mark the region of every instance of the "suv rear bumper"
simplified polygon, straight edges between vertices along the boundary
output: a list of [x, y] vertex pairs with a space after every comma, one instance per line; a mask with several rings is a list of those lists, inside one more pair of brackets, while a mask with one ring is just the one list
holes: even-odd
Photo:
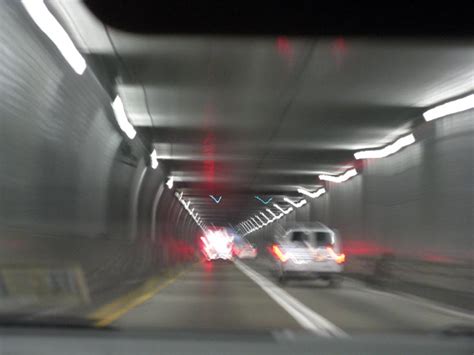
[[307, 279], [323, 279], [328, 280], [334, 277], [339, 277], [343, 274], [340, 272], [314, 272], [292, 271], [285, 271], [283, 277], [287, 278], [296, 279], [306, 280]]
[[338, 264], [334, 261], [330, 261], [318, 262], [310, 261], [306, 263], [295, 263], [290, 260], [280, 265], [282, 271], [286, 273], [305, 274], [335, 274], [343, 272], [343, 266], [340, 264]]

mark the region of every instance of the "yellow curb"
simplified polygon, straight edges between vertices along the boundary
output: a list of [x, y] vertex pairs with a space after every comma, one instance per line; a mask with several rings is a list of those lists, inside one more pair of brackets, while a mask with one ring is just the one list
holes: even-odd
[[145, 282], [144, 285], [135, 290], [128, 293], [101, 307], [95, 311], [89, 314], [88, 318], [95, 320], [94, 325], [97, 327], [104, 327], [115, 321], [134, 308], [142, 304], [150, 299], [159, 292], [170, 285], [186, 272], [190, 269], [186, 268], [174, 276], [161, 283], [163, 276], [159, 277], [154, 277]]

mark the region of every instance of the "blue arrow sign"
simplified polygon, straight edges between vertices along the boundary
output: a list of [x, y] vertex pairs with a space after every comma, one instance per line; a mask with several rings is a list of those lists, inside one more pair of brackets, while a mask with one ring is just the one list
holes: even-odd
[[219, 204], [222, 198], [222, 196], [219, 196], [217, 199], [215, 196], [211, 195], [208, 196], [217, 204]]
[[258, 196], [254, 196], [255, 198], [261, 202], [266, 205], [272, 201], [272, 198], [271, 197], [266, 200], [266, 201], [261, 198]]

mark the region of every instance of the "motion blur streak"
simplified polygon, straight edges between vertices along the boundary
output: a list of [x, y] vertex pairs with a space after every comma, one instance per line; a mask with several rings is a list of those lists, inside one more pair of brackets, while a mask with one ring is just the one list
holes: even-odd
[[368, 150], [364, 151], [356, 152], [354, 155], [355, 159], [362, 159], [381, 158], [386, 157], [397, 152], [401, 149], [415, 142], [415, 138], [413, 134], [408, 135], [403, 137], [397, 140], [393, 143], [381, 149]]
[[349, 169], [344, 173], [340, 175], [336, 176], [330, 175], [324, 175], [326, 174], [319, 175], [319, 179], [336, 183], [340, 183], [344, 182], [357, 175], [357, 173], [356, 169]]
[[465, 111], [474, 108], [474, 94], [452, 101], [446, 103], [435, 107], [423, 113], [424, 118], [426, 121], [430, 121], [449, 115], [459, 112]]
[[167, 182], [166, 183], [167, 187], [170, 189], [174, 188], [173, 187], [174, 181], [174, 179], [173, 176], [169, 177]]
[[277, 245], [273, 245], [272, 247], [272, 251], [275, 256], [280, 260], [283, 262], [286, 262], [288, 260], [288, 256], [285, 255], [280, 249]]
[[[128, 342], [127, 329], [142, 334], [162, 331], [243, 332], [257, 337], [263, 332], [291, 337], [292, 333], [323, 328], [309, 309], [352, 335], [427, 337], [413, 342], [421, 346], [425, 339], [441, 338], [449, 326], [471, 326], [474, 307], [473, 259], [474, 143], [474, 109], [466, 109], [443, 117], [429, 113], [427, 123], [421, 115], [454, 98], [472, 98], [473, 46], [470, 40], [346, 38], [339, 46], [337, 38], [306, 37], [283, 40], [279, 52], [274, 37], [168, 36], [123, 33], [90, 14], [82, 1], [44, 1], [87, 61], [87, 69], [79, 76], [23, 6], [44, 2], [0, 0], [0, 316], [18, 314], [24, 322], [72, 317], [88, 323], [94, 311], [132, 294], [132, 306], [142, 299], [135, 291], [156, 278], [164, 281], [184, 269], [190, 270], [146, 302], [113, 317], [113, 341]], [[411, 133], [417, 140], [382, 159], [353, 159], [357, 151], [399, 149], [397, 139]], [[250, 246], [260, 252], [238, 264], [230, 243]], [[290, 229], [295, 226], [321, 223], [328, 230]], [[233, 241], [222, 242], [214, 231], [224, 228]], [[291, 66], [285, 58], [286, 47], [291, 50]], [[152, 151], [160, 163], [152, 170], [153, 159]], [[261, 342], [250, 342], [258, 352]], [[278, 304], [260, 285], [279, 299]], [[292, 352], [281, 343], [282, 352]]]
[[286, 197], [285, 196], [284, 201], [290, 204], [294, 207], [296, 208], [300, 208], [301, 207], [307, 203], [307, 200], [305, 199], [299, 200], [301, 201], [295, 202]]
[[267, 222], [272, 223], [275, 219], [273, 218], [271, 219], [266, 216], [264, 212], [260, 212], [261, 215], [265, 218]]
[[345, 254], [339, 254], [335, 253], [334, 249], [332, 247], [328, 247], [326, 248], [329, 253], [334, 260], [339, 264], [341, 264], [345, 262]]
[[233, 238], [229, 235], [225, 229], [219, 229], [217, 230], [207, 230], [204, 235], [200, 238], [203, 243], [203, 252], [208, 260], [214, 260], [219, 259], [228, 260], [232, 258], [232, 248]]
[[37, 25], [52, 41], [77, 74], [82, 75], [87, 67], [86, 62], [74, 45], [69, 36], [56, 19], [50, 12], [42, 0], [22, 0], [23, 5], [31, 17]]
[[121, 129], [130, 139], [134, 139], [135, 135], [136, 137], [136, 132], [132, 124], [128, 121], [123, 104], [122, 100], [118, 94], [112, 104], [116, 119]]
[[281, 207], [277, 204], [275, 202], [274, 207], [276, 208], [281, 211], [281, 212], [285, 214], [289, 214], [289, 213], [294, 210], [293, 209], [292, 207], [288, 207], [286, 210]]
[[321, 188], [314, 192], [311, 192], [305, 189], [301, 188], [300, 187], [297, 191], [302, 194], [314, 199], [322, 195], [327, 192], [326, 191], [325, 188]]
[[268, 222], [264, 222], [259, 216], [255, 216], [256, 220], [257, 218], [258, 220], [261, 224], [261, 225], [265, 226], [268, 225]]
[[151, 163], [151, 167], [154, 169], [156, 169], [157, 168], [159, 164], [158, 157], [156, 150], [152, 150], [154, 151], [150, 154]]
[[271, 214], [274, 218], [279, 219], [283, 217], [284, 215], [284, 213], [280, 213], [279, 215], [275, 215], [275, 213], [271, 210], [267, 208], [267, 210], [266, 208], [267, 212]]
[[257, 228], [261, 228], [262, 226], [263, 225], [259, 225], [257, 221], [252, 217], [251, 219], [254, 224], [255, 224]]

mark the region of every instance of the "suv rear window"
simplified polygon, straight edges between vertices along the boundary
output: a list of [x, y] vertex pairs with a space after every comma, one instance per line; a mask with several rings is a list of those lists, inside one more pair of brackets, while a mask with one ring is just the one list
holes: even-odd
[[308, 244], [313, 247], [323, 247], [330, 246], [332, 243], [331, 234], [326, 232], [299, 231], [293, 231], [290, 236], [290, 241], [294, 243]]
[[317, 232], [315, 233], [316, 237], [316, 246], [320, 247], [324, 247], [329, 246], [332, 244], [332, 241], [330, 233], [324, 232]]
[[302, 231], [296, 231], [292, 233], [291, 237], [291, 241], [294, 242], [300, 242], [302, 243], [307, 242], [311, 242], [311, 233]]

